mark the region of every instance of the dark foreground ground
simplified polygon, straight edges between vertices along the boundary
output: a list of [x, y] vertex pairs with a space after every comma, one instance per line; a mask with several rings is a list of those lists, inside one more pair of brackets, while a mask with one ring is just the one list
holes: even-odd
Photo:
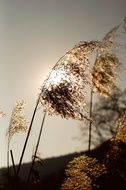
[[[65, 169], [67, 165], [73, 158], [87, 153], [82, 152], [80, 153], [76, 153], [65, 155], [66, 156], [55, 157], [43, 160], [42, 164], [38, 161], [35, 162], [35, 166], [33, 171], [32, 174], [31, 179], [29, 184], [26, 184], [26, 181], [29, 169], [31, 164], [30, 163], [24, 164], [22, 165], [20, 175], [20, 179], [16, 179], [15, 181], [13, 169], [11, 166], [10, 171], [10, 175], [8, 178], [7, 173], [7, 169], [5, 168], [1, 169], [0, 172], [0, 190], [28, 190], [59, 190], [61, 185], [63, 182], [66, 176], [65, 175]], [[97, 189], [102, 190], [126, 190], [126, 181], [119, 174], [115, 172], [116, 173], [110, 173], [100, 179], [99, 184], [100, 182], [100, 187], [97, 186], [97, 188], [94, 187], [93, 190]], [[107, 143], [104, 143], [103, 145], [96, 149], [92, 151], [91, 152], [90, 156], [100, 159], [105, 156], [107, 147]], [[126, 168], [126, 164], [124, 161], [124, 171]]]

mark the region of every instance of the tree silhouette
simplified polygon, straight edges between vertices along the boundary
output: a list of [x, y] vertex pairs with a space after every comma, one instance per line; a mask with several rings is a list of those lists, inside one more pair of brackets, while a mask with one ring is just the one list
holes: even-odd
[[[126, 90], [122, 91], [119, 89], [115, 91], [114, 91], [111, 98], [109, 98], [99, 97], [95, 104], [94, 103], [92, 117], [93, 117], [92, 132], [92, 141], [94, 145], [98, 143], [102, 143], [104, 142], [114, 135], [116, 130], [116, 121], [121, 114], [125, 111], [126, 111]], [[84, 140], [84, 137], [86, 133], [88, 133], [86, 125], [84, 126], [81, 125], [80, 127], [81, 133], [81, 140]]]

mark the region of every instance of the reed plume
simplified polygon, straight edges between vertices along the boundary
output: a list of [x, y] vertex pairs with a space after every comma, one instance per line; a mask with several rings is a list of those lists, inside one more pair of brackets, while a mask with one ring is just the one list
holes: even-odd
[[119, 66], [119, 61], [117, 57], [113, 54], [109, 53], [105, 53], [107, 54], [101, 55], [96, 59], [96, 60], [94, 68], [92, 72], [92, 84], [93, 90], [99, 94], [99, 95], [106, 96], [106, 97], [111, 96], [112, 90], [113, 88], [113, 90], [117, 89], [117, 87], [115, 83], [116, 76], [115, 73], [116, 68]]
[[93, 69], [91, 73], [92, 87], [93, 91], [99, 94], [100, 95], [108, 97], [108, 96], [111, 97], [111, 94], [113, 90], [117, 89], [116, 78], [117, 80], [117, 74], [116, 72], [118, 68], [120, 68], [121, 63], [119, 54], [117, 53], [126, 53], [125, 49], [126, 47], [126, 42], [124, 39], [122, 43], [119, 38], [125, 34], [126, 36], [126, 29], [125, 31], [126, 26], [126, 22], [124, 18], [124, 22], [110, 30], [106, 35], [101, 42], [101, 43], [98, 50], [97, 49], [97, 54]]
[[91, 71], [92, 87], [93, 91], [96, 92], [100, 95], [105, 96], [110, 96], [111, 92], [111, 90], [115, 88], [116, 87], [115, 82], [115, 78], [116, 78], [115, 74], [115, 70], [118, 66], [119, 65], [119, 61], [114, 52], [111, 52], [111, 49], [115, 46], [114, 41], [118, 27], [116, 27], [110, 31], [105, 37], [101, 43], [101, 47], [98, 49], [96, 58], [92, 72]]
[[89, 119], [86, 108], [86, 89], [90, 84], [90, 68], [89, 55], [98, 47], [99, 43], [98, 41], [93, 41], [89, 42], [82, 42], [76, 45], [75, 46], [75, 47], [70, 50], [62, 57], [59, 60], [53, 68], [47, 79], [45, 81], [42, 87], [42, 91], [40, 100], [44, 110], [45, 111], [51, 115], [60, 115], [65, 118], [71, 118], [80, 120]]
[[117, 141], [120, 140], [124, 143], [126, 143], [126, 110], [125, 112], [121, 114], [117, 122], [117, 131], [115, 136], [115, 140]]
[[67, 168], [66, 171], [66, 175], [67, 177], [63, 183], [61, 187], [61, 190], [92, 190], [93, 188], [93, 187], [97, 189], [99, 187], [97, 183], [97, 179], [106, 174], [106, 168], [104, 164], [99, 163], [97, 159], [95, 158], [89, 157], [85, 155], [84, 155], [74, 158], [74, 160], [69, 163]]
[[9, 127], [8, 127], [6, 135], [8, 136], [9, 140], [10, 141], [14, 134], [21, 132], [26, 132], [27, 130], [27, 125], [28, 123], [25, 116], [23, 112], [24, 110], [25, 103], [22, 99], [22, 101], [17, 101], [15, 106], [14, 107], [12, 111], [10, 122]]
[[22, 101], [17, 101], [12, 111], [10, 122], [9, 126], [7, 130], [6, 135], [8, 138], [7, 154], [7, 159], [8, 173], [9, 176], [9, 156], [10, 142], [14, 134], [15, 135], [17, 133], [22, 132], [26, 132], [27, 130], [27, 125], [28, 123], [25, 116], [23, 112], [24, 112], [25, 103], [22, 99]]

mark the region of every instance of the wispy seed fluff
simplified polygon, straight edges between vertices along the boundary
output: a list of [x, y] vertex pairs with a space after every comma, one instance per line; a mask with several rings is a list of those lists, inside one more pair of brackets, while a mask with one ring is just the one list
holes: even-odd
[[[92, 71], [91, 75], [92, 81], [92, 85], [93, 91], [98, 93], [99, 95], [106, 96], [111, 96], [112, 90], [113, 90], [117, 89], [116, 80], [117, 76], [116, 72], [117, 68], [119, 68], [121, 62], [120, 59], [119, 54], [124, 53], [126, 53], [126, 23], [124, 18], [124, 22], [121, 24], [115, 27], [108, 33], [107, 34], [102, 41], [100, 46], [98, 50], [97, 51], [97, 55], [93, 70]], [[121, 37], [123, 37], [123, 39], [121, 42]]]
[[1, 108], [0, 109], [0, 118], [4, 117], [5, 115], [5, 114]]
[[62, 57], [60, 59], [53, 68], [47, 79], [45, 81], [42, 87], [42, 93], [39, 95], [41, 96], [40, 100], [44, 109], [44, 111], [48, 112], [51, 115], [60, 115], [65, 118], [71, 118], [75, 119], [80, 120], [88, 119], [86, 107], [86, 89], [87, 87], [90, 83], [90, 65], [88, 56], [92, 53], [92, 51], [98, 47], [99, 43], [98, 41], [93, 41], [89, 42], [82, 42], [76, 45]]
[[13, 109], [12, 112], [9, 126], [7, 130], [7, 134], [9, 138], [10, 141], [11, 139], [15, 133], [24, 132], [26, 132], [27, 128], [27, 125], [28, 123], [25, 117], [24, 112], [25, 103], [22, 99], [22, 101], [17, 101], [16, 104]]
[[117, 89], [117, 87], [115, 83], [116, 77], [115, 69], [119, 66], [119, 61], [117, 57], [116, 57], [114, 53], [108, 53], [107, 51], [107, 53], [99, 55], [97, 59], [96, 60], [94, 68], [91, 74], [92, 78], [92, 87], [94, 91], [95, 93], [96, 91], [99, 95], [106, 96], [111, 96], [112, 90], [113, 88], [113, 90]]
[[97, 159], [89, 157], [85, 155], [83, 155], [76, 158], [74, 158], [74, 160], [70, 162], [66, 170], [66, 174], [67, 178], [64, 181], [62, 185], [60, 190], [92, 190], [94, 186], [96, 189], [98, 185], [98, 183], [95, 183], [99, 177], [107, 173], [107, 172], [106, 168], [104, 164], [99, 163]]
[[126, 111], [122, 114], [121, 115], [118, 120], [117, 123], [117, 132], [115, 136], [115, 140], [121, 141], [125, 143], [126, 143]]
[[105, 161], [106, 165], [111, 172], [114, 173], [118, 173], [126, 182], [126, 112], [123, 112], [120, 116], [118, 120], [117, 121], [117, 130], [115, 135], [110, 139], [108, 148], [109, 147], [108, 151], [106, 155]]

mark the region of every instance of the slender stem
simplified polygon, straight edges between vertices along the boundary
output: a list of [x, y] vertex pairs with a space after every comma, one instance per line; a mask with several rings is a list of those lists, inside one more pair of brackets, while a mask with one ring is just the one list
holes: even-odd
[[31, 130], [34, 119], [37, 109], [40, 99], [40, 94], [38, 98], [38, 99], [36, 103], [36, 104], [32, 117], [28, 132], [26, 138], [22, 152], [19, 163], [17, 170], [17, 179], [19, 174], [20, 169], [24, 154], [27, 144]]
[[[8, 139], [8, 144], [7, 144], [7, 169], [8, 171], [7, 172], [8, 172], [8, 177], [9, 177], [9, 144], [10, 144], [9, 139]], [[9, 138], [9, 137], [8, 137]]]
[[39, 144], [41, 136], [44, 123], [46, 115], [46, 112], [45, 112], [43, 117], [41, 125], [39, 134], [36, 146], [35, 153], [34, 153], [32, 162], [28, 176], [27, 181], [27, 185], [30, 179], [31, 175], [31, 174], [34, 164], [36, 156], [38, 149]]
[[[90, 121], [89, 124], [89, 137], [88, 148], [88, 152], [90, 155], [91, 145], [91, 133], [92, 121]], [[90, 119], [92, 116], [92, 105], [93, 95], [93, 91], [91, 90], [90, 104]]]
[[16, 178], [16, 169], [14, 161], [13, 153], [12, 150], [10, 150], [11, 158], [13, 166], [13, 168], [15, 176]]

